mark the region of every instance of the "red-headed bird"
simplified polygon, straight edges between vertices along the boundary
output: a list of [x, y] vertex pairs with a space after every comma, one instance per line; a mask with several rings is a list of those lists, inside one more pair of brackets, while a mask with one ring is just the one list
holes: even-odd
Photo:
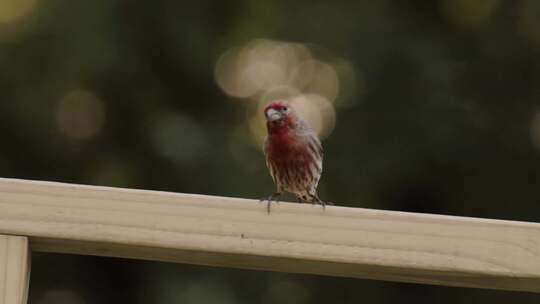
[[283, 101], [272, 101], [264, 110], [268, 133], [264, 145], [264, 151], [266, 158], [266, 163], [276, 187], [276, 192], [267, 198], [267, 211], [270, 212], [270, 204], [285, 191], [294, 194], [301, 202], [319, 204], [325, 207], [326, 203], [317, 196], [317, 186], [322, 173], [323, 151], [321, 143], [314, 130]]

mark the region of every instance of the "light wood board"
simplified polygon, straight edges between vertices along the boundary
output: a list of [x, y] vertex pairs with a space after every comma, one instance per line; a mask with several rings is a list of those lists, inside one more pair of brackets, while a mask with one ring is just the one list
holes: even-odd
[[29, 236], [32, 250], [133, 258], [229, 267], [423, 283], [443, 285], [533, 291], [540, 292], [540, 224], [532, 223], [362, 209], [329, 206], [324, 210], [319, 206], [291, 203], [282, 203], [272, 206], [272, 212], [267, 215], [265, 205], [256, 200], [126, 189], [7, 179], [0, 179], [0, 233]]
[[0, 235], [0, 304], [23, 304], [27, 302], [28, 283], [30, 267], [29, 259], [28, 240], [26, 237]]

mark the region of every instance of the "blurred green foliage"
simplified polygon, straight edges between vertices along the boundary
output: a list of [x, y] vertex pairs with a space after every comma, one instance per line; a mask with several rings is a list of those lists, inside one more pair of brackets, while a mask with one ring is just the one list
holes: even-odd
[[[540, 221], [540, 120], [538, 103], [540, 96], [540, 2], [534, 0], [344, 1], [132, 1], [4, 0], [0, 2], [0, 127], [5, 135], [0, 153], [0, 175], [10, 177], [255, 198], [272, 193], [273, 187], [260, 150], [253, 144], [245, 117], [250, 105], [226, 96], [214, 82], [214, 66], [221, 53], [258, 37], [306, 43], [325, 56], [343, 58], [352, 63], [357, 78], [339, 91], [336, 128], [325, 141], [325, 169], [320, 187], [321, 198], [348, 206], [532, 221]], [[460, 302], [497, 303], [539, 303], [540, 297], [531, 294], [413, 285], [327, 277], [273, 273], [89, 257], [35, 254], [29, 303], [398, 303], [456, 303]]]

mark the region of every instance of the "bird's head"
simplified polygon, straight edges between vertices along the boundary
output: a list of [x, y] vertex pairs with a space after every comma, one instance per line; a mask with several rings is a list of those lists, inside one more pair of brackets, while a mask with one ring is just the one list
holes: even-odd
[[269, 104], [268, 104], [264, 110], [265, 117], [267, 121], [271, 123], [283, 121], [291, 115], [291, 110], [289, 106], [286, 102], [282, 101], [274, 101]]
[[273, 101], [265, 107], [264, 112], [267, 124], [269, 130], [278, 129], [282, 129], [292, 127], [296, 117], [293, 111], [287, 103], [283, 101]]

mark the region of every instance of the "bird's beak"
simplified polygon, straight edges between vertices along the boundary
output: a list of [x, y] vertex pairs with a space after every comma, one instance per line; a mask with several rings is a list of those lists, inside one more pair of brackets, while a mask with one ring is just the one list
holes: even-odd
[[266, 116], [267, 120], [271, 122], [274, 121], [279, 120], [282, 116], [281, 112], [278, 111], [274, 109], [269, 109], [268, 111], [267, 109]]

